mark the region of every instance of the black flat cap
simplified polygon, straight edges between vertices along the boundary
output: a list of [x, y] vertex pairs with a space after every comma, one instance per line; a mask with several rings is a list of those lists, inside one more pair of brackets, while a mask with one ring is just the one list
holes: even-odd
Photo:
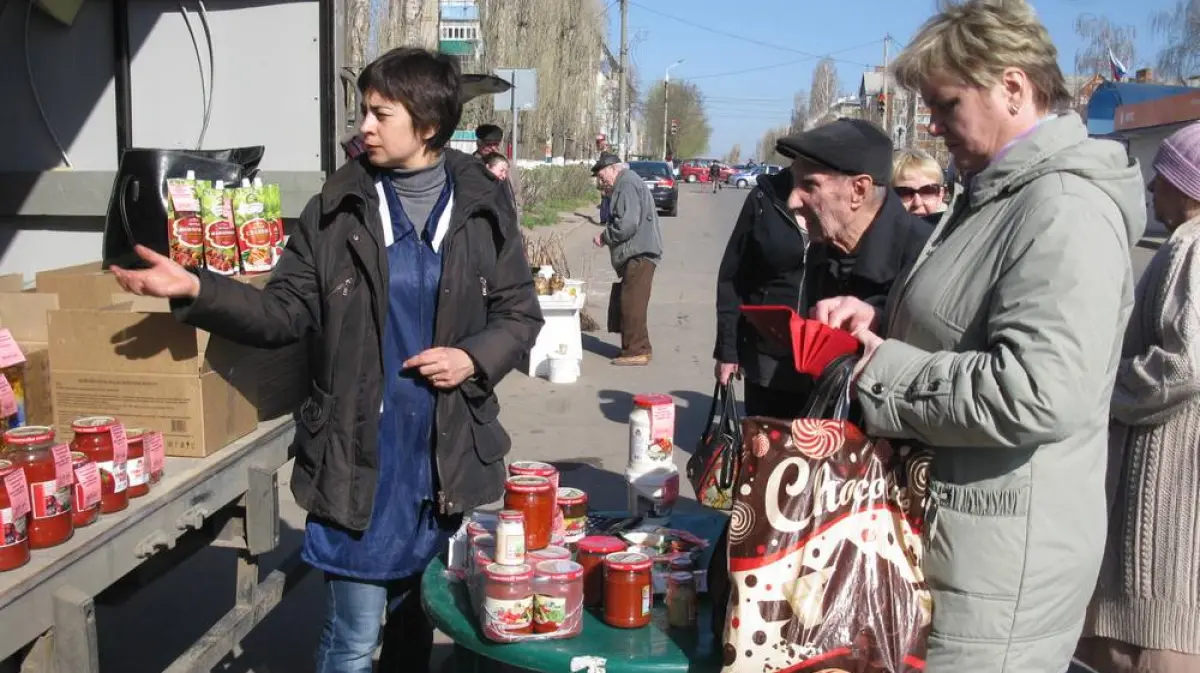
[[869, 175], [877, 185], [890, 185], [892, 166], [893, 143], [884, 131], [868, 121], [848, 118], [841, 118], [833, 122], [804, 132], [779, 139], [776, 146], [778, 153], [790, 159], [801, 159], [849, 175]]
[[594, 175], [604, 168], [611, 165], [621, 163], [620, 158], [615, 154], [607, 152], [602, 152], [597, 161], [593, 166], [591, 170], [592, 174]]
[[475, 134], [478, 141], [487, 142], [493, 142], [498, 143], [503, 141], [503, 130], [498, 126], [491, 124], [485, 124], [477, 127]]

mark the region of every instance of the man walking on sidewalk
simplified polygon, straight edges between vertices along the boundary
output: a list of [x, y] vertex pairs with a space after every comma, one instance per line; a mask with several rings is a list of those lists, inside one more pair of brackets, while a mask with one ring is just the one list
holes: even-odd
[[621, 279], [620, 303], [621, 353], [611, 363], [620, 366], [646, 366], [653, 355], [648, 332], [647, 314], [654, 272], [662, 254], [662, 237], [653, 196], [641, 178], [612, 153], [602, 153], [591, 170], [603, 187], [611, 189], [611, 213], [603, 232], [594, 237], [596, 247], [609, 247], [613, 268]]

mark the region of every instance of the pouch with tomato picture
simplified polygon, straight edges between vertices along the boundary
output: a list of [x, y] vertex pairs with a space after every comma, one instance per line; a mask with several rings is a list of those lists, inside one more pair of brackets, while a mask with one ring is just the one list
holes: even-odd
[[243, 186], [233, 189], [233, 212], [242, 269], [246, 274], [272, 271], [275, 253], [273, 242], [272, 228], [267, 220], [262, 191], [244, 182]]
[[284, 224], [283, 220], [280, 188], [279, 184], [266, 184], [265, 189], [265, 198], [268, 224], [270, 224], [272, 235], [272, 242], [274, 250], [273, 265], [277, 265], [283, 254], [284, 246]]
[[236, 233], [230, 214], [228, 201], [223, 183], [219, 181], [215, 185], [203, 184], [199, 186], [199, 192], [203, 230], [205, 264], [210, 271], [221, 275], [234, 275], [238, 273], [237, 249]]
[[192, 175], [188, 178], [174, 179], [167, 179], [168, 242], [170, 258], [184, 267], [196, 268], [204, 266], [203, 253], [203, 231], [200, 202], [198, 198], [198, 184]]

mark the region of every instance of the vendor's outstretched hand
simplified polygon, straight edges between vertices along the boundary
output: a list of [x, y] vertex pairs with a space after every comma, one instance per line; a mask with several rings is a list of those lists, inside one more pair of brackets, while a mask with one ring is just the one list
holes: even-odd
[[166, 298], [194, 298], [198, 296], [200, 288], [199, 278], [174, 261], [144, 246], [136, 245], [135, 252], [149, 265], [146, 269], [128, 270], [114, 266], [110, 268], [120, 286], [128, 292], [136, 295]]
[[854, 333], [863, 330], [876, 330], [878, 320], [877, 311], [875, 307], [855, 297], [843, 296], [820, 301], [816, 304], [811, 313], [811, 318], [828, 326]]

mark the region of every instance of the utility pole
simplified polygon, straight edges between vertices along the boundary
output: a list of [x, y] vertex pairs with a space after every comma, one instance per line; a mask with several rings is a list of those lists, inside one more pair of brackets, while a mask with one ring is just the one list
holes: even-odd
[[681, 64], [685, 60], [681, 59], [666, 68], [663, 83], [663, 127], [662, 160], [667, 161], [668, 130], [669, 110], [669, 74], [671, 69]]
[[890, 139], [893, 137], [893, 131], [889, 119], [890, 107], [888, 98], [889, 62], [889, 54], [888, 50], [890, 39], [890, 33], [885, 35], [883, 47], [883, 69], [882, 92], [883, 104], [881, 124]]
[[616, 135], [616, 143], [619, 156], [623, 162], [627, 156], [626, 151], [628, 120], [627, 79], [628, 52], [627, 27], [628, 0], [620, 0], [620, 30], [618, 115]]

